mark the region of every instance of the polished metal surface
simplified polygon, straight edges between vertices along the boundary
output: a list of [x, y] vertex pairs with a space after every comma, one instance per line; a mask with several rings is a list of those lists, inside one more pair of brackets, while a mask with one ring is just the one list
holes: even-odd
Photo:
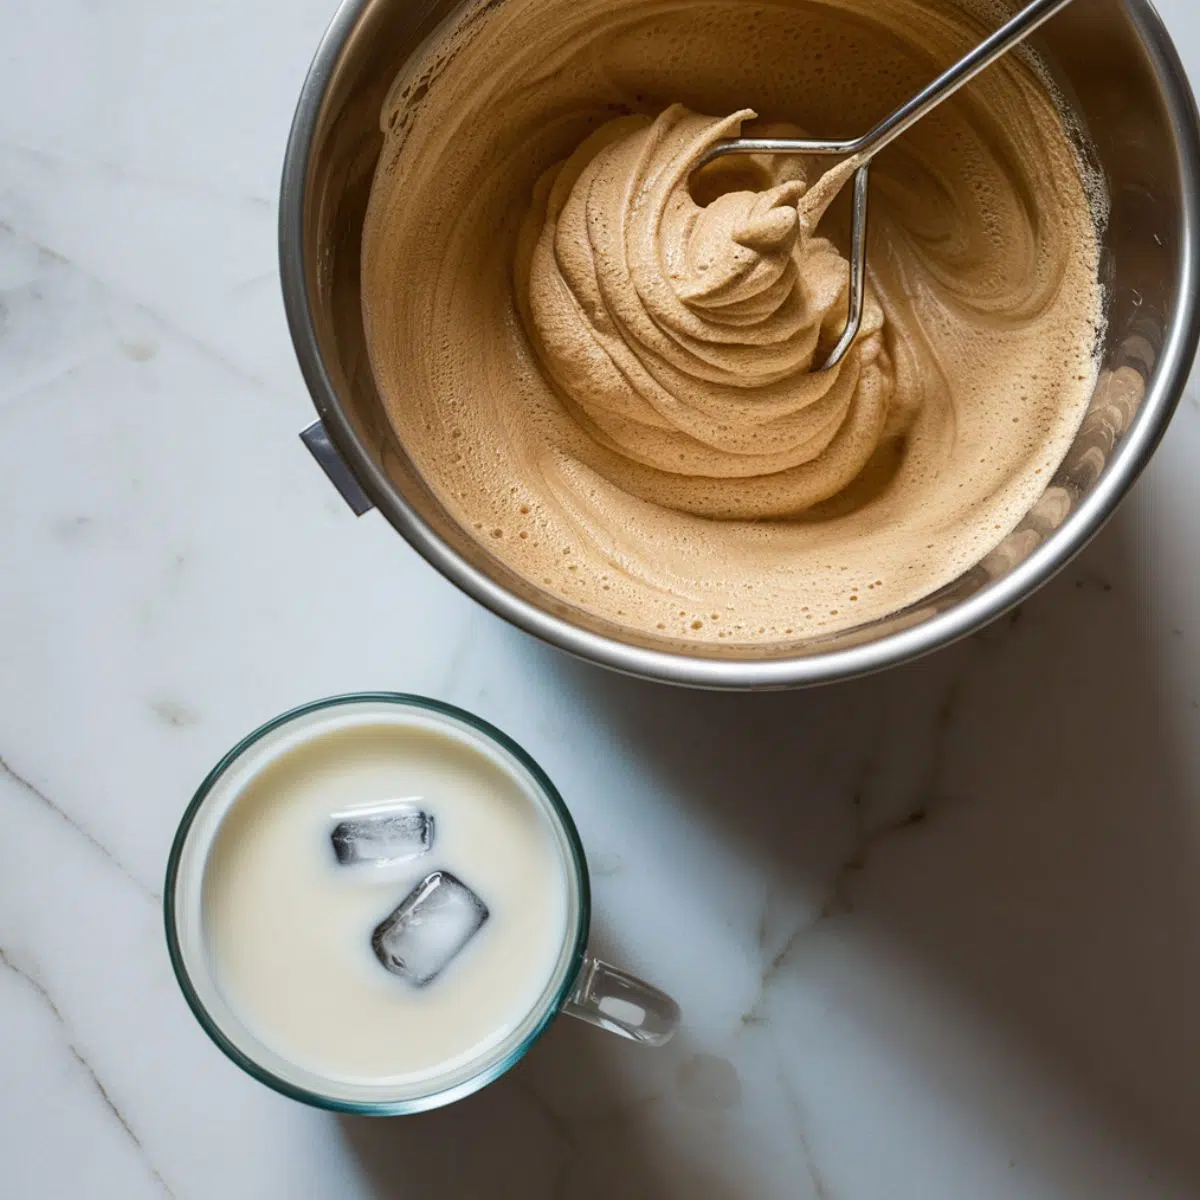
[[299, 437], [356, 516], [361, 516], [374, 508], [374, 504], [362, 489], [357, 480], [331, 442], [322, 422], [318, 420], [302, 431]]
[[849, 289], [850, 293], [846, 324], [838, 341], [823, 364], [816, 371], [829, 371], [843, 360], [860, 332], [865, 309], [867, 275], [868, 219], [870, 176], [870, 160], [855, 170], [852, 216]]
[[1039, 28], [1074, 0], [1032, 0], [1028, 5], [904, 104], [876, 124], [868, 133], [856, 139], [838, 140], [803, 138], [742, 137], [720, 141], [697, 160], [697, 169], [718, 158], [738, 154], [801, 154], [861, 159], [861, 164], [856, 173], [852, 223], [850, 299], [847, 322], [832, 352], [814, 372], [828, 371], [840, 363], [860, 332], [864, 308], [866, 279], [865, 266], [869, 193], [867, 168], [876, 155], [990, 66], [1028, 39]]
[[[1182, 393], [1198, 340], [1197, 235], [1200, 230], [1200, 125], [1186, 76], [1163, 25], [1148, 0], [1093, 0], [1073, 5], [1032, 39], [1072, 109], [1093, 165], [1106, 181], [1112, 209], [1104, 240], [1102, 279], [1108, 292], [1101, 387], [1054, 484], [1070, 504], [1054, 516], [1036, 511], [990, 561], [906, 613], [832, 637], [763, 647], [698, 647], [668, 638], [640, 638], [547, 594], [511, 572], [452, 519], [414, 469], [383, 415], [367, 359], [361, 318], [359, 263], [362, 220], [382, 140], [378, 116], [389, 83], [408, 56], [459, 6], [454, 0], [344, 0], [322, 40], [300, 96], [285, 159], [280, 208], [280, 252], [285, 305], [301, 367], [330, 440], [380, 512], [431, 564], [480, 602], [526, 631], [584, 659], [628, 673], [689, 686], [759, 689], [812, 685], [860, 675], [909, 660], [968, 635], [1022, 601], [1078, 553], [1112, 513], [1156, 448]], [[1114, 383], [1138, 381], [1132, 403], [1114, 400]]]

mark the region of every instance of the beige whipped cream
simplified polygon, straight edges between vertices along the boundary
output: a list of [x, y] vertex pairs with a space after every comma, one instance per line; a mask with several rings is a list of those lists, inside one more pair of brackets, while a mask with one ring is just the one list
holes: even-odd
[[912, 605], [981, 560], [1032, 509], [1066, 450], [1092, 393], [1101, 309], [1096, 201], [1052, 97], [1031, 69], [1016, 59], [1000, 64], [882, 155], [873, 168], [869, 295], [862, 335], [837, 369], [815, 372], [845, 322], [848, 169], [826, 175], [827, 160], [769, 157], [721, 159], [689, 183], [692, 165], [710, 143], [750, 126], [829, 136], [859, 134], [995, 25], [922, 0], [688, 4], [621, 0], [508, 0], [470, 13], [399, 77], [382, 115], [386, 137], [363, 240], [364, 309], [373, 369], [396, 434], [451, 513], [511, 568], [570, 605], [655, 636], [762, 644], [842, 630]]

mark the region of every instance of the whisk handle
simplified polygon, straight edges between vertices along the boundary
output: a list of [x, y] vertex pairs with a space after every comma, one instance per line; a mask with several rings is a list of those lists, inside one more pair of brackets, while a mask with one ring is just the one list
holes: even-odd
[[1070, 4], [1073, 0], [1033, 0], [1006, 23], [912, 98], [859, 138], [836, 140], [805, 138], [743, 137], [715, 143], [696, 163], [697, 168], [725, 155], [755, 153], [793, 153], [858, 157], [864, 164], [945, 100], [1030, 36], [1035, 30]]
[[1026, 39], [1039, 27], [1069, 5], [1073, 0], [1033, 0], [1029, 4], [964, 57], [944, 72], [919, 93], [883, 120], [861, 138], [846, 144], [848, 153], [869, 159], [905, 132], [937, 106]]

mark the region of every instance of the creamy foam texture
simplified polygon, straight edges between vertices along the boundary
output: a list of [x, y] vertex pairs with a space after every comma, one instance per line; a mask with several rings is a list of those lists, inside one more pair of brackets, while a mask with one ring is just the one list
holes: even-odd
[[689, 182], [690, 168], [706, 145], [744, 130], [846, 136], [861, 133], [997, 24], [919, 0], [800, 0], [751, 8], [731, 0], [682, 5], [644, 0], [508, 0], [465, 17], [402, 72], [382, 113], [386, 139], [363, 234], [363, 297], [368, 344], [379, 391], [400, 441], [452, 514], [510, 568], [561, 600], [645, 634], [733, 644], [778, 642], [844, 629], [900, 610], [950, 582], [993, 549], [1036, 503], [1069, 445], [1094, 388], [1103, 296], [1097, 279], [1099, 206], [1051, 94], [1031, 68], [1015, 58], [998, 65], [881, 155], [873, 169], [868, 304], [862, 335], [837, 369], [815, 372], [845, 323], [849, 196], [836, 194], [847, 170], [821, 178], [828, 160], [758, 156], [720, 160]]
[[[449, 1073], [498, 1049], [538, 1005], [568, 936], [568, 873], [553, 827], [529, 787], [494, 754], [431, 717], [366, 714], [356, 720], [335, 714], [336, 724], [311, 736], [250, 775], [218, 828], [203, 877], [203, 919], [210, 966], [230, 1010], [261, 1043], [287, 1062], [339, 1084], [435, 1085]], [[422, 878], [435, 869], [449, 870], [480, 896], [491, 911], [486, 923], [437, 978], [419, 989], [387, 971], [371, 951], [372, 932]], [[434, 847], [419, 859], [391, 866], [338, 866], [330, 844], [333, 813], [402, 797], [414, 798], [436, 818]]]

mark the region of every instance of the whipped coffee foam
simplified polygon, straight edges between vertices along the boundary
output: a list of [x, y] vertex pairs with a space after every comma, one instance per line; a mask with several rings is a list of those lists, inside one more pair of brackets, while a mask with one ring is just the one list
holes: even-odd
[[567, 603], [648, 634], [732, 644], [788, 640], [847, 628], [898, 611], [954, 579], [989, 553], [1037, 502], [1071, 441], [1094, 387], [1101, 316], [1096, 199], [1053, 98], [1036, 73], [1016, 57], [1000, 63], [882, 154], [872, 170], [869, 304], [862, 334], [838, 369], [813, 373], [845, 323], [849, 205], [822, 160], [767, 156], [720, 160], [689, 185], [688, 168], [705, 146], [746, 126], [840, 138], [861, 133], [996, 26], [929, 0], [801, 0], [751, 7], [732, 0], [512, 0], [468, 12], [403, 72], [382, 112], [386, 140], [364, 230], [363, 291], [368, 344], [379, 390], [400, 440], [451, 513], [510, 568]]

